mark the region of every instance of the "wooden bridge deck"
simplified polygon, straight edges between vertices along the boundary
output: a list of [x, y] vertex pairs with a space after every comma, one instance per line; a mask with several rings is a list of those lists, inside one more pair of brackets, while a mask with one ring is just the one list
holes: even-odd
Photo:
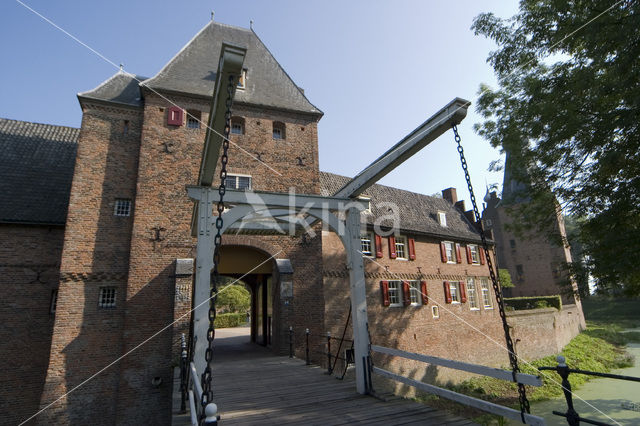
[[[213, 384], [222, 425], [336, 425], [359, 424], [412, 425], [472, 425], [471, 421], [407, 400], [396, 398], [386, 401], [367, 396], [357, 394], [353, 380], [340, 381], [325, 374], [325, 370], [314, 366], [306, 366], [303, 360], [274, 356], [268, 351], [247, 343], [239, 344], [236, 337], [235, 343], [226, 344], [221, 343], [215, 361]], [[186, 416], [174, 416], [174, 425], [187, 424]]]

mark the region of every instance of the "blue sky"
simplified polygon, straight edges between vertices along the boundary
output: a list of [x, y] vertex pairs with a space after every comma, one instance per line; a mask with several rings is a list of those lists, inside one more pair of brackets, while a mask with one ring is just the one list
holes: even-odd
[[[320, 164], [322, 170], [352, 176], [363, 168], [456, 96], [475, 102], [480, 82], [495, 85], [495, 79], [486, 58], [495, 45], [486, 39], [474, 35], [470, 29], [473, 18], [481, 12], [492, 12], [501, 17], [511, 17], [517, 10], [517, 1], [345, 1], [243, 0], [229, 1], [129, 1], [111, 0], [107, 2], [20, 0], [116, 64], [122, 63], [128, 72], [152, 77], [209, 21], [211, 9], [215, 11], [215, 21], [247, 28], [253, 19], [253, 28], [295, 82], [304, 89], [308, 98], [326, 114], [319, 123]], [[0, 5], [0, 36], [3, 41], [2, 78], [0, 82], [0, 117], [80, 127], [81, 113], [75, 94], [93, 88], [117, 71], [115, 67], [14, 0], [5, 0]], [[385, 178], [380, 183], [431, 195], [450, 185], [458, 188], [459, 199], [469, 199], [451, 132], [442, 136]], [[501, 183], [502, 174], [486, 172], [489, 162], [499, 158], [499, 153], [473, 132], [472, 126], [480, 120], [473, 107], [459, 128], [479, 200], [484, 194], [485, 183]]]

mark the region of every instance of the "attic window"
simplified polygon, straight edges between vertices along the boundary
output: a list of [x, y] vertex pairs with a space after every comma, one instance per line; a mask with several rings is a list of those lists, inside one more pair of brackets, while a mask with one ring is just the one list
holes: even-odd
[[285, 127], [284, 123], [280, 122], [273, 122], [273, 139], [283, 140], [286, 139], [285, 131]]
[[187, 113], [187, 123], [186, 121], [187, 128], [194, 129], [198, 129], [200, 128], [201, 118], [201, 112], [197, 110], [188, 110]]
[[242, 89], [242, 90], [246, 88], [247, 69], [243, 69], [239, 77], [237, 87], [238, 89]]
[[445, 212], [439, 211], [438, 214], [438, 220], [439, 224], [443, 227], [447, 227], [446, 215]]

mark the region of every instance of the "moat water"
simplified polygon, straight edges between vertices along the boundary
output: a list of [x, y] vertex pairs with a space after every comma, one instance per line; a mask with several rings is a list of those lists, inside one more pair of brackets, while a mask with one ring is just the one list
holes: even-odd
[[[597, 378], [585, 384], [574, 393], [574, 407], [581, 417], [611, 424], [628, 425], [640, 425], [640, 402], [640, 383], [628, 381], [603, 378]], [[532, 414], [546, 418], [547, 425], [554, 426], [567, 425], [566, 418], [551, 414], [553, 410], [566, 412], [567, 406], [564, 397], [561, 398], [532, 404], [531, 409]], [[640, 377], [640, 344], [632, 343], [627, 346], [628, 352], [635, 356], [635, 363], [634, 367], [611, 371], [611, 373], [629, 376]], [[514, 425], [519, 423], [510, 422]]]

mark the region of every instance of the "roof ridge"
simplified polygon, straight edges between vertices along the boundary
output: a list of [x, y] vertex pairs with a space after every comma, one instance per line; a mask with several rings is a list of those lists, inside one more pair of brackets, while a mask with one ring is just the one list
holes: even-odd
[[305, 94], [301, 89], [291, 77], [266, 45], [261, 39], [252, 27], [250, 30], [257, 39], [273, 59], [282, 72], [284, 73], [289, 80], [291, 82], [306, 101], [321, 114], [324, 115], [324, 112], [321, 110], [307, 98]]
[[23, 123], [33, 125], [45, 126], [50, 128], [53, 127], [58, 128], [62, 128], [70, 130], [80, 131], [80, 128], [69, 126], [62, 125], [52, 124], [37, 122], [7, 118], [0, 117], [0, 121], [3, 121], [12, 122], [15, 124], [19, 123]]
[[149, 83], [158, 78], [164, 73], [167, 69], [185, 50], [197, 38], [208, 28], [213, 25], [214, 21], [209, 21], [206, 25], [199, 30], [171, 59], [152, 77], [149, 78], [143, 82], [140, 83], [141, 86], [149, 87]]

